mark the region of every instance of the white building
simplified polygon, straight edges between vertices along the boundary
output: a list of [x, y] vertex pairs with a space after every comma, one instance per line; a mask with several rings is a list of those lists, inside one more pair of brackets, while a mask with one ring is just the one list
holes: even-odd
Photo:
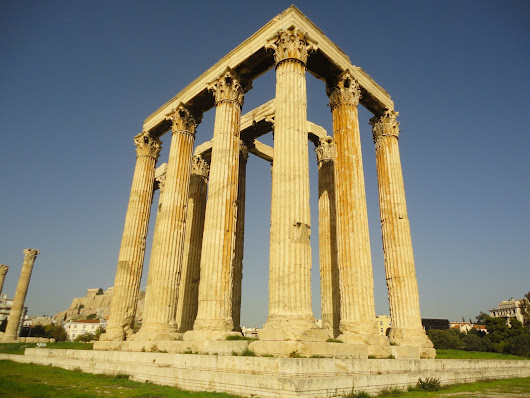
[[379, 334], [383, 336], [386, 336], [387, 331], [391, 326], [391, 320], [389, 316], [385, 315], [381, 315], [376, 317], [376, 318]]
[[100, 320], [82, 320], [78, 321], [72, 321], [64, 326], [68, 337], [68, 340], [72, 341], [80, 335], [88, 333], [94, 333], [101, 326], [103, 326]]
[[503, 301], [499, 304], [498, 308], [490, 309], [490, 313], [491, 317], [496, 318], [500, 317], [508, 319], [513, 317], [523, 323], [524, 319], [521, 311], [520, 306], [523, 300], [515, 300], [512, 298], [509, 300]]

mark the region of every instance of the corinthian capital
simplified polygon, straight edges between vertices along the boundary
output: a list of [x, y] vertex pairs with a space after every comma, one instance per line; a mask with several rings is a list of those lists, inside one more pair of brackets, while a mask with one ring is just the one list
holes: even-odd
[[188, 134], [194, 136], [195, 134], [198, 123], [189, 111], [184, 105], [180, 104], [165, 118], [172, 121], [172, 134], [181, 133]]
[[207, 180], [209, 173], [209, 166], [207, 162], [199, 155], [195, 155], [192, 159], [192, 168], [191, 173], [202, 177]]
[[34, 260], [40, 252], [40, 251], [36, 249], [31, 249], [29, 248], [24, 250], [25, 258], [25, 260]]
[[240, 153], [244, 158], [246, 160], [248, 159], [249, 153], [249, 146], [243, 140], [239, 140], [239, 147]]
[[400, 130], [399, 127], [399, 123], [397, 120], [397, 116], [400, 114], [394, 110], [387, 110], [380, 116], [375, 116], [369, 120], [372, 127], [373, 139], [375, 144], [381, 137], [388, 136], [392, 136], [398, 139]]
[[137, 156], [148, 156], [152, 157], [156, 160], [158, 158], [161, 148], [161, 141], [157, 137], [153, 137], [149, 132], [143, 132], [134, 137], [134, 141], [136, 148]]
[[327, 161], [331, 161], [334, 159], [335, 153], [333, 139], [332, 137], [324, 137], [319, 140], [319, 145], [315, 150], [317, 158], [317, 162], [319, 165], [323, 162]]
[[248, 84], [242, 82], [242, 79], [233, 70], [229, 69], [214, 82], [209, 85], [207, 89], [214, 93], [216, 105], [222, 102], [234, 102], [241, 108], [243, 105], [245, 92], [248, 87]]
[[276, 52], [274, 54], [276, 65], [285, 60], [292, 59], [299, 61], [305, 65], [307, 62], [309, 52], [317, 49], [316, 45], [308, 42], [306, 35], [300, 30], [296, 28], [290, 28], [290, 29], [278, 31], [278, 37], [267, 43], [265, 47], [267, 49], [272, 49]]
[[361, 93], [359, 84], [352, 76], [349, 71], [345, 71], [339, 76], [335, 85], [327, 87], [327, 93], [330, 99], [330, 103], [329, 104], [332, 110], [336, 106], [343, 103], [349, 104], [357, 106], [361, 97]]
[[9, 268], [9, 266], [5, 265], [0, 265], [0, 275], [6, 275], [7, 272]]

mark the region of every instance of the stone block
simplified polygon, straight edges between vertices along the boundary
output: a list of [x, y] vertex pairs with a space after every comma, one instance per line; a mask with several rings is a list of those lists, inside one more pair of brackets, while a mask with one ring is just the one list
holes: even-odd
[[212, 354], [226, 355], [230, 355], [234, 352], [240, 354], [249, 347], [250, 341], [246, 340], [226, 340], [224, 341], [209, 341], [205, 342], [203, 348], [207, 353]]
[[359, 344], [338, 343], [324, 342], [302, 342], [301, 354], [308, 357], [315, 356], [342, 358], [368, 358], [368, 346]]
[[289, 357], [293, 353], [297, 353], [302, 355], [303, 348], [303, 344], [298, 341], [262, 341], [258, 340], [250, 343], [248, 347], [250, 350], [255, 352], [257, 356], [271, 355], [279, 357]]

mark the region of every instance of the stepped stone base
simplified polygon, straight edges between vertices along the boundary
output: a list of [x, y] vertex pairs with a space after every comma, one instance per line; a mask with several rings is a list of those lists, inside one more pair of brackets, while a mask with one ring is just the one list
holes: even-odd
[[[389, 387], [405, 388], [416, 383], [419, 378], [435, 377], [443, 384], [462, 383], [495, 378], [530, 377], [530, 361], [479, 360], [385, 359], [292, 358], [277, 358], [155, 353], [112, 351], [94, 351], [39, 349], [26, 349], [26, 355], [0, 354], [0, 358], [18, 362], [51, 365], [67, 369], [80, 368], [83, 372], [106, 374], [128, 374], [132, 380], [172, 386], [187, 390], [225, 392], [244, 396], [310, 398], [338, 397], [353, 390], [375, 393]], [[226, 343], [247, 343], [244, 341], [232, 341]]]

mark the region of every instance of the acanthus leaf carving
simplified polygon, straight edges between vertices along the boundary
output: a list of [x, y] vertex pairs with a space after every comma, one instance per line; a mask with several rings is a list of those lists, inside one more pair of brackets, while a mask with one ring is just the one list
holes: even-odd
[[142, 132], [134, 137], [134, 141], [136, 148], [137, 156], [148, 156], [152, 157], [156, 160], [158, 157], [161, 150], [161, 142], [159, 138], [153, 136], [148, 132]]
[[209, 172], [209, 166], [207, 162], [199, 155], [195, 155], [192, 159], [192, 166], [191, 173], [194, 175], [200, 176], [204, 178], [205, 180], [208, 178]]
[[369, 120], [372, 127], [372, 131], [374, 143], [378, 143], [381, 138], [387, 136], [395, 137], [398, 140], [400, 131], [399, 126], [399, 121], [397, 121], [398, 112], [394, 110], [386, 110], [383, 114], [379, 116], [375, 116]]
[[335, 150], [334, 145], [333, 138], [328, 136], [329, 137], [320, 138], [318, 147], [315, 150], [317, 158], [317, 162], [320, 166], [322, 162], [333, 161], [335, 156]]
[[275, 38], [266, 44], [265, 48], [274, 50], [274, 56], [276, 65], [285, 60], [290, 59], [296, 60], [306, 65], [309, 53], [318, 49], [317, 45], [309, 42], [305, 34], [300, 29], [292, 27], [286, 30], [280, 30]]
[[196, 131], [197, 126], [199, 122], [195, 119], [191, 113], [183, 104], [179, 104], [165, 119], [172, 121], [172, 130], [173, 134], [178, 133], [176, 132], [187, 134], [194, 136]]
[[332, 86], [328, 86], [327, 91], [330, 101], [329, 105], [332, 109], [338, 105], [344, 103], [350, 104], [356, 106], [358, 105], [361, 98], [361, 93], [360, 86], [348, 70], [347, 70], [338, 77], [336, 84]]
[[250, 85], [241, 78], [235, 71], [229, 69], [215, 81], [208, 85], [208, 90], [214, 93], [216, 105], [222, 102], [235, 102], [241, 109], [244, 101], [244, 93], [250, 89]]

